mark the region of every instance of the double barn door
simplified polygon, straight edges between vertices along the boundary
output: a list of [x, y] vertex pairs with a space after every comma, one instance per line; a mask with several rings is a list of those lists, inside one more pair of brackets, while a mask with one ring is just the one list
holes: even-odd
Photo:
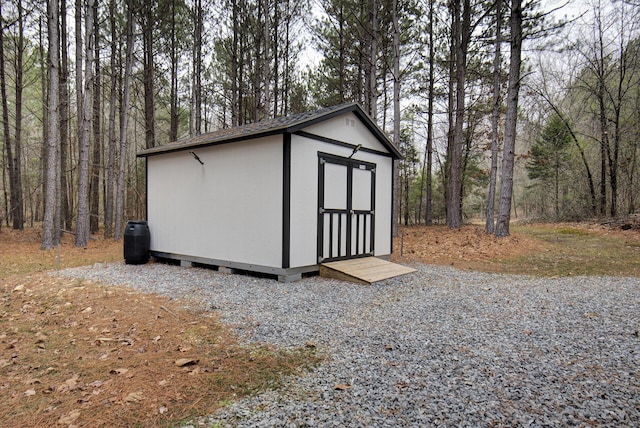
[[374, 255], [375, 196], [375, 164], [323, 153], [319, 153], [318, 230], [318, 263]]

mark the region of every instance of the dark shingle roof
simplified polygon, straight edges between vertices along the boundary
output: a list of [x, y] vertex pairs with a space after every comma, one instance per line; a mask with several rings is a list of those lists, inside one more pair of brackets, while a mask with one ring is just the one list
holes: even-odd
[[224, 144], [288, 132], [293, 133], [315, 124], [345, 113], [353, 112], [393, 156], [400, 159], [400, 154], [386, 136], [360, 107], [357, 103], [349, 103], [307, 112], [266, 120], [231, 128], [224, 129], [181, 140], [164, 145], [144, 150], [137, 154], [140, 158], [163, 153], [179, 151], [207, 146]]

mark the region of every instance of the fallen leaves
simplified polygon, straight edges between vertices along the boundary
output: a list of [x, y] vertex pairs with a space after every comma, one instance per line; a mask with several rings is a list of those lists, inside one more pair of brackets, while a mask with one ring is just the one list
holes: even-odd
[[132, 392], [128, 394], [124, 397], [124, 401], [127, 403], [138, 403], [144, 400], [145, 397], [143, 392], [141, 391], [135, 391], [137, 392]]
[[490, 261], [529, 253], [540, 250], [541, 244], [534, 239], [522, 235], [514, 234], [505, 238], [496, 238], [495, 236], [486, 234], [483, 227], [475, 225], [465, 225], [458, 229], [451, 229], [443, 225], [415, 226], [402, 227], [401, 232], [403, 238], [394, 240], [394, 259], [399, 261], [406, 260], [418, 261], [426, 263], [452, 265], [460, 267], [477, 268], [480, 264], [485, 264]]
[[57, 422], [58, 425], [71, 425], [80, 417], [81, 413], [81, 411], [76, 409], [77, 410], [73, 410], [64, 416], [60, 418]]
[[290, 373], [314, 360], [312, 349], [289, 353], [259, 347], [245, 348], [238, 345], [230, 330], [209, 312], [202, 312], [189, 301], [190, 309], [184, 309], [184, 302], [160, 296], [142, 294], [123, 287], [105, 287], [83, 280], [52, 277], [45, 273], [0, 280], [0, 375], [0, 426], [132, 426], [169, 425], [194, 413], [207, 414], [214, 411], [220, 404], [277, 383], [281, 373]]
[[177, 359], [174, 363], [177, 367], [183, 367], [197, 364], [199, 361], [198, 359], [190, 358], [179, 358], [181, 359]]
[[79, 376], [80, 375], [76, 374], [74, 376], [66, 380], [60, 385], [56, 388], [56, 392], [63, 393], [77, 389]]

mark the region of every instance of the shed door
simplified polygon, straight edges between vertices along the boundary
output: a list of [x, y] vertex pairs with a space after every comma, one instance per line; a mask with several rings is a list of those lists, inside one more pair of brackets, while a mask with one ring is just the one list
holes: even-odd
[[319, 153], [318, 230], [318, 257], [319, 263], [329, 261], [339, 260], [374, 255], [375, 194], [375, 164], [355, 160], [322, 153]]

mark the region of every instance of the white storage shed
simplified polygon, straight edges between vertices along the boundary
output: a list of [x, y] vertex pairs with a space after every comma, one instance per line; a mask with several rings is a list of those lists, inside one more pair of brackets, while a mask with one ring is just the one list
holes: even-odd
[[187, 265], [195, 263], [275, 275], [282, 281], [298, 280], [303, 273], [319, 271], [319, 263], [368, 256], [388, 258], [392, 251], [393, 162], [401, 155], [384, 134], [356, 103], [351, 103], [223, 130], [145, 150], [137, 155], [146, 160], [147, 182], [147, 220], [151, 234], [150, 254], [157, 258], [178, 260]]

